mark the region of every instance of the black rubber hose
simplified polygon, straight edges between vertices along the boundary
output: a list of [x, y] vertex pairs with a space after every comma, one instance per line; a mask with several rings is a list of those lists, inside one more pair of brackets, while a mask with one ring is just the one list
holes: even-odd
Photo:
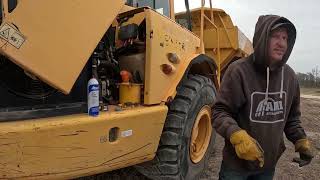
[[191, 14], [189, 6], [189, 1], [187, 0], [185, 0], [186, 14], [187, 16], [188, 28], [191, 32], [192, 31], [191, 16]]

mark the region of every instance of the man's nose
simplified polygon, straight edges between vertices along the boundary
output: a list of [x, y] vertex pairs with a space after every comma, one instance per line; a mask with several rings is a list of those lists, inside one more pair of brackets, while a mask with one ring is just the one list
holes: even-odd
[[282, 39], [282, 37], [279, 41], [279, 46], [283, 48], [286, 48], [287, 46], [287, 40], [286, 39]]

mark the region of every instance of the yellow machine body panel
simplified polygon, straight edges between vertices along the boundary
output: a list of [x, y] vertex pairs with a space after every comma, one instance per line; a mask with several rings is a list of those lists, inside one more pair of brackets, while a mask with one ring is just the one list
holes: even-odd
[[[6, 13], [2, 22], [0, 29], [0, 48], [0, 52], [11, 59], [15, 63], [47, 83], [65, 93], [69, 93], [73, 85], [97, 44], [108, 28], [124, 4], [123, 0], [113, 0], [112, 2], [104, 0], [90, 0], [92, 1], [76, 0], [69, 1], [63, 0], [28, 0], [26, 1], [18, 1], [17, 7], [10, 13]], [[4, 3], [5, 8], [8, 3]]]
[[[102, 113], [97, 117], [93, 117], [83, 114], [42, 119], [11, 122], [2, 122], [0, 128], [0, 137], [1, 141], [0, 148], [0, 179], [14, 178], [17, 179], [64, 179], [72, 177], [90, 175], [128, 166], [150, 160], [154, 157], [157, 149], [160, 137], [168, 109], [164, 105], [149, 107], [138, 107], [117, 112], [113, 111]], [[110, 128], [118, 129], [115, 134], [119, 137], [114, 142], [110, 142]]]
[[[186, 70], [192, 59], [199, 55], [200, 39], [194, 34], [170, 19], [150, 9], [145, 9], [146, 17], [147, 32], [146, 57], [146, 63], [144, 101], [147, 104], [155, 104], [163, 101], [167, 101], [167, 98], [175, 95], [176, 87], [182, 78]], [[162, 65], [166, 64], [172, 67], [172, 73], [166, 75], [162, 70]], [[179, 61], [178, 63], [174, 63], [170, 62], [168, 57], [169, 53], [173, 53], [178, 57]]]

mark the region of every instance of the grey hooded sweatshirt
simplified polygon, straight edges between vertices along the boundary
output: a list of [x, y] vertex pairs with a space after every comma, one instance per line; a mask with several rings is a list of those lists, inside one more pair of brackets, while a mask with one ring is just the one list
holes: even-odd
[[[293, 48], [296, 36], [296, 31], [294, 25], [286, 18], [273, 15], [267, 15], [265, 16], [260, 16], [256, 25], [253, 41], [254, 51], [249, 57], [236, 61], [229, 66], [223, 78], [222, 83], [213, 110], [213, 126], [219, 134], [225, 138], [225, 146], [223, 152], [223, 162], [226, 167], [239, 171], [253, 171], [253, 172], [273, 169], [285, 148], [283, 137], [283, 131], [287, 138], [293, 143], [302, 138], [306, 138], [306, 134], [300, 124], [300, 94], [298, 82], [294, 72], [286, 63]], [[244, 160], [238, 158], [230, 141], [231, 134], [241, 129], [246, 130], [249, 135], [258, 141], [264, 151], [264, 155], [265, 163], [263, 169], [257, 166], [253, 166], [251, 162]], [[280, 24], [284, 24], [288, 32], [288, 48], [281, 62], [270, 67], [268, 61], [268, 37], [270, 36], [272, 28]]]

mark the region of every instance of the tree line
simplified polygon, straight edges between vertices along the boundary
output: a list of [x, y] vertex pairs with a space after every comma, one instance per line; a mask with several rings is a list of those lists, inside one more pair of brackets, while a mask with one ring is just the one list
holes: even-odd
[[317, 65], [315, 68], [313, 68], [311, 72], [303, 73], [299, 73], [301, 72], [296, 73], [299, 83], [301, 87], [314, 88], [320, 88], [320, 71]]

